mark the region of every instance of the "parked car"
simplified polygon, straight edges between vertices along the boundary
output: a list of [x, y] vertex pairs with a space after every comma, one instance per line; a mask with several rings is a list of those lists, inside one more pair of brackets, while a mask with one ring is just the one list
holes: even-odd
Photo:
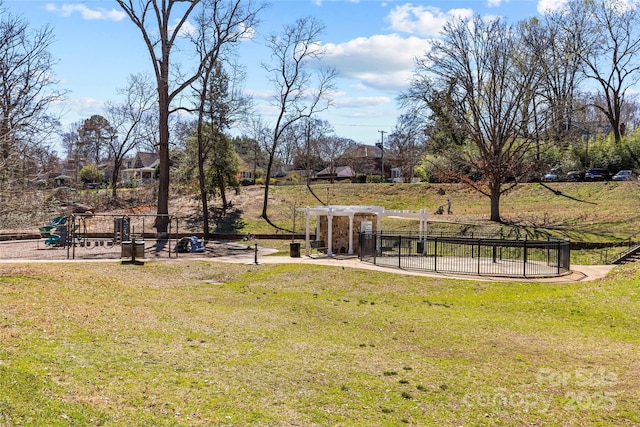
[[631, 170], [621, 170], [613, 176], [612, 180], [615, 181], [625, 181], [632, 180], [633, 175], [633, 171]]
[[566, 180], [572, 182], [579, 182], [584, 181], [585, 177], [585, 172], [581, 171], [569, 171], [566, 176]]
[[525, 183], [540, 182], [540, 176], [532, 173], [528, 173], [519, 177], [518, 177], [517, 181], [521, 183]]
[[585, 174], [585, 181], [607, 181], [611, 180], [611, 175], [607, 169], [601, 168], [593, 168], [588, 170]]
[[561, 167], [555, 167], [551, 169], [550, 169], [548, 173], [547, 173], [541, 177], [541, 181], [550, 182], [556, 181], [560, 181], [564, 180], [564, 174]]

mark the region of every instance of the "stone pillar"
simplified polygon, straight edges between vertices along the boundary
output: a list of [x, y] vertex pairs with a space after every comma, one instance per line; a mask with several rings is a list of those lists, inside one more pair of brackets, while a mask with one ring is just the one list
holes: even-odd
[[309, 231], [310, 223], [310, 214], [308, 208], [305, 211], [305, 224], [306, 222], [305, 231], [305, 254], [308, 258], [310, 255], [310, 229]]
[[328, 238], [326, 244], [327, 242], [327, 255], [328, 257], [332, 257], [333, 253], [333, 247], [332, 249], [333, 243], [332, 244], [333, 236], [333, 215], [332, 208], [329, 208], [329, 211], [327, 215], [328, 228], [327, 233]]
[[353, 253], [353, 235], [354, 231], [353, 228], [354, 218], [354, 214], [350, 212], [349, 217], [349, 239], [348, 250], [348, 254], [352, 255]]

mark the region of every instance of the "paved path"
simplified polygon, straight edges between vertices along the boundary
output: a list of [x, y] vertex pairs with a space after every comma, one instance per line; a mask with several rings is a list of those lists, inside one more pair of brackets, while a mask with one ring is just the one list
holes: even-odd
[[[354, 256], [347, 256], [337, 255], [330, 258], [325, 256], [292, 258], [287, 256], [272, 256], [277, 250], [260, 247], [258, 253], [258, 264], [296, 263], [303, 264], [313, 264], [354, 268], [365, 270], [382, 271], [397, 274], [417, 276], [455, 278], [467, 280], [484, 281], [545, 282], [567, 283], [594, 280], [605, 277], [614, 266], [610, 265], [589, 266], [571, 265], [572, 273], [561, 277], [543, 278], [513, 278], [466, 275], [409, 270], [378, 266], [360, 261]], [[63, 248], [47, 248], [35, 241], [25, 241], [21, 242], [1, 242], [0, 247], [0, 263], [45, 262], [120, 262], [120, 248], [101, 247], [90, 249], [78, 249], [78, 256], [76, 260], [70, 260], [66, 258], [67, 251]], [[255, 252], [250, 245], [227, 243], [219, 243], [208, 248], [207, 256], [201, 256], [197, 254], [182, 254], [168, 258], [167, 255], [157, 258], [148, 251], [146, 261], [167, 260], [202, 260], [234, 263], [255, 264]]]
[[[294, 258], [282, 256], [269, 256], [268, 252], [258, 256], [258, 264], [296, 263], [346, 267], [366, 270], [381, 271], [398, 274], [429, 277], [441, 277], [480, 281], [490, 281], [541, 282], [565, 283], [596, 280], [604, 277], [616, 266], [610, 265], [591, 265], [587, 266], [577, 265], [571, 266], [572, 272], [566, 276], [546, 278], [513, 278], [451, 274], [398, 269], [378, 266], [360, 261], [355, 257], [339, 256], [331, 257], [306, 257]], [[255, 264], [255, 256], [248, 256], [248, 253], [241, 256], [225, 256], [205, 259], [221, 262]]]

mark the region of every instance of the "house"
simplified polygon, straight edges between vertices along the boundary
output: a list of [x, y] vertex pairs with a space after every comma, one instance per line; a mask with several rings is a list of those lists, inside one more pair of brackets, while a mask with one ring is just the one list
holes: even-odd
[[382, 149], [379, 144], [373, 145], [358, 144], [353, 147], [344, 154], [341, 158], [342, 164], [349, 164], [352, 168], [355, 175], [384, 175], [385, 179], [390, 177], [392, 160], [388, 151]]
[[306, 182], [308, 176], [310, 181], [314, 181], [316, 178], [316, 174], [314, 171], [302, 170], [292, 170], [285, 175], [285, 177], [281, 179], [281, 182], [288, 183], [302, 183]]
[[254, 183], [256, 179], [264, 175], [264, 171], [262, 168], [254, 166], [251, 164], [245, 161], [242, 157], [238, 156], [238, 171], [237, 178], [239, 182], [247, 184], [248, 183]]
[[353, 180], [356, 175], [350, 166], [338, 166], [333, 168], [329, 167], [317, 173], [317, 180]]
[[[392, 167], [390, 170], [390, 178], [392, 182], [397, 183], [402, 183], [406, 182], [405, 178], [402, 173], [401, 169], [396, 167]], [[414, 183], [420, 182], [420, 178], [416, 176], [411, 177], [411, 182]]]
[[121, 180], [123, 181], [140, 180], [145, 183], [155, 182], [156, 170], [160, 161], [159, 153], [138, 152], [135, 158], [126, 162], [125, 163], [125, 168], [121, 170]]

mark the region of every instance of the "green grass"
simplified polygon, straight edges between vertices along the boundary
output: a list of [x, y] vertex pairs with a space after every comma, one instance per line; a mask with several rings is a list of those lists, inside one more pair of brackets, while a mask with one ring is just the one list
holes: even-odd
[[[536, 183], [522, 184], [501, 197], [501, 214], [504, 224], [489, 223], [489, 198], [459, 184], [379, 184], [321, 183], [312, 185], [314, 193], [325, 203], [337, 205], [378, 205], [389, 209], [412, 210], [426, 209], [430, 214], [430, 228], [435, 231], [468, 230], [482, 232], [493, 232], [502, 229], [507, 233], [519, 232], [532, 238], [544, 238], [549, 235], [568, 238], [575, 242], [618, 243], [630, 237], [640, 240], [636, 235], [640, 221], [640, 182], [614, 182], [568, 183]], [[270, 192], [269, 217], [277, 225], [289, 231], [293, 225], [292, 210], [321, 204], [304, 185], [292, 186], [272, 186]], [[245, 187], [242, 191], [253, 196], [254, 202], [243, 207], [243, 232], [258, 233], [273, 233], [274, 229], [260, 219], [262, 195], [260, 188]], [[385, 218], [382, 225], [385, 230], [417, 229], [417, 225], [410, 222]], [[439, 206], [446, 206], [448, 198], [452, 205], [453, 215], [434, 215]], [[304, 229], [304, 214], [300, 212], [296, 218], [296, 230], [301, 233]]]
[[640, 363], [638, 330], [640, 326], [640, 267], [632, 265], [616, 268], [606, 280], [571, 284], [505, 283], [428, 278], [309, 265], [246, 265], [168, 261], [135, 266], [106, 263], [0, 265], [0, 426], [24, 425], [39, 426], [153, 425], [158, 426], [227, 425], [332, 425], [491, 425], [631, 426], [640, 424], [638, 411]]

